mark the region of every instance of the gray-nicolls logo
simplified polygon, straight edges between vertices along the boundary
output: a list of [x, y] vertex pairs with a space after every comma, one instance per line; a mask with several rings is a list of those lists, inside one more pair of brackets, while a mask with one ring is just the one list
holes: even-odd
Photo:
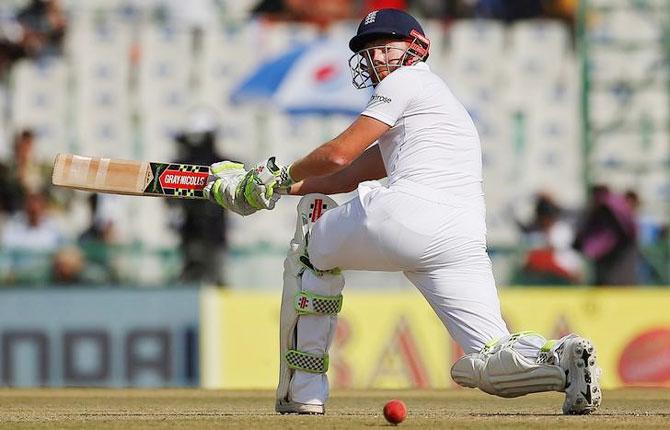
[[365, 25], [370, 24], [375, 22], [376, 18], [377, 11], [372, 11], [374, 12], [370, 12], [366, 17], [364, 23]]

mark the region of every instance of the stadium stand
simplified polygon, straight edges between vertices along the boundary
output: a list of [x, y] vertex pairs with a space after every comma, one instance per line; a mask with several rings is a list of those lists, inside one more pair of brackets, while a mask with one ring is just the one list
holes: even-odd
[[69, 110], [68, 67], [64, 60], [60, 59], [50, 58], [38, 62], [26, 60], [20, 61], [15, 67], [13, 73], [13, 91], [10, 122], [15, 129], [35, 129], [37, 147], [40, 148], [38, 158], [42, 161], [50, 161], [57, 152], [67, 152], [69, 138], [67, 128], [62, 126], [67, 123]]
[[[581, 61], [569, 27], [560, 21], [544, 19], [522, 20], [510, 24], [484, 19], [445, 21], [426, 20], [426, 29], [432, 40], [431, 67], [445, 79], [472, 115], [482, 139], [485, 187], [487, 194], [489, 241], [492, 249], [511, 247], [518, 243], [519, 233], [514, 214], [527, 213], [537, 191], [550, 192], [563, 207], [575, 212], [586, 203], [584, 170], [594, 166], [591, 181], [599, 177], [622, 187], [637, 187], [646, 209], [661, 218], [668, 198], [667, 174], [658, 169], [646, 175], [640, 171], [668, 161], [667, 134], [660, 125], [669, 118], [668, 91], [657, 91], [666, 81], [658, 25], [650, 25], [649, 9], [621, 10], [609, 1], [593, 1], [592, 6], [604, 10], [589, 28], [588, 38], [599, 48], [589, 53], [587, 66], [591, 88], [587, 98], [592, 150], [584, 162], [580, 111]], [[340, 115], [305, 117], [290, 116], [269, 103], [231, 103], [230, 94], [258, 65], [294, 47], [325, 36], [346, 42], [356, 22], [340, 21], [321, 34], [315, 26], [245, 18], [252, 1], [222, 2], [220, 10], [204, 26], [175, 13], [182, 6], [169, 4], [159, 11], [151, 2], [134, 4], [118, 0], [72, 1], [64, 58], [38, 62], [23, 61], [12, 70], [7, 131], [30, 127], [37, 131], [37, 158], [49, 161], [56, 152], [67, 151], [123, 158], [170, 160], [176, 156], [175, 132], [183, 125], [185, 113], [197, 105], [214, 108], [219, 124], [216, 144], [221, 153], [250, 164], [270, 153], [288, 161], [340, 132], [351, 119]], [[120, 197], [113, 215], [119, 228], [121, 243], [144, 243], [148, 249], [179, 249], [169, 221], [174, 214], [161, 202]], [[256, 249], [282, 251], [294, 222], [291, 205], [281, 206], [273, 215], [258, 215], [252, 225], [232, 216], [230, 240], [231, 252], [241, 255]], [[86, 216], [74, 216], [65, 230], [75, 235], [87, 227]], [[626, 53], [627, 62], [615, 48], [621, 40], [646, 46]]]
[[131, 104], [129, 88], [130, 76], [131, 30], [127, 23], [113, 20], [95, 21], [93, 17], [82, 16], [72, 27], [69, 33], [70, 42], [69, 46], [75, 84], [75, 104], [74, 108], [76, 137], [74, 146], [81, 153], [120, 158], [131, 158], [135, 155], [133, 134], [131, 127]]
[[177, 130], [184, 121], [184, 113], [192, 105], [189, 83], [191, 76], [192, 53], [190, 33], [179, 27], [149, 23], [142, 28], [139, 38], [140, 54], [139, 53], [138, 105], [141, 121], [140, 142], [152, 142], [142, 145], [141, 159], [162, 160], [173, 160], [176, 155], [174, 139]]

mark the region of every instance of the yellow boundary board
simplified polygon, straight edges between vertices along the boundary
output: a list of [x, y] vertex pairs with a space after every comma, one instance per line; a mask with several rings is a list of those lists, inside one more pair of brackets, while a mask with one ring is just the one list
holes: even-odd
[[[604, 387], [613, 388], [628, 385], [670, 385], [670, 291], [642, 289], [511, 289], [501, 291], [503, 314], [511, 331], [533, 330], [553, 339], [569, 332], [576, 332], [593, 339], [598, 349]], [[345, 291], [344, 304], [331, 353], [329, 377], [334, 388], [445, 388], [454, 386], [449, 376], [450, 366], [461, 353], [420, 293], [408, 289], [400, 291]], [[275, 388], [278, 370], [278, 325], [280, 292], [256, 291], [242, 292], [208, 289], [201, 295], [201, 329], [202, 385], [211, 388]]]

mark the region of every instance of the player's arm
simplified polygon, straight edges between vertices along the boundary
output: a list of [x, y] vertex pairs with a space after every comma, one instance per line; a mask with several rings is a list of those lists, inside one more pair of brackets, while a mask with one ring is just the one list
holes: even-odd
[[387, 175], [379, 147], [377, 145], [373, 145], [366, 150], [355, 160], [346, 167], [330, 175], [310, 177], [292, 185], [288, 194], [297, 195], [303, 195], [311, 193], [335, 194], [353, 191], [359, 183], [368, 180], [373, 180], [383, 178]]
[[[343, 132], [333, 139], [320, 146], [304, 157], [296, 161], [290, 166], [289, 175], [294, 182], [299, 182], [309, 178], [328, 176], [341, 172], [345, 176], [356, 174], [361, 167], [371, 167], [376, 163], [371, 163], [370, 160], [361, 160], [369, 164], [350, 169], [346, 169], [356, 160], [391, 127], [376, 119], [361, 115]], [[342, 183], [347, 182], [345, 178], [340, 177], [338, 180]], [[377, 169], [375, 173], [380, 173], [376, 165]]]
[[[210, 166], [213, 174], [204, 191], [208, 198], [220, 205], [243, 215], [247, 215], [261, 209], [272, 209], [279, 196], [278, 192], [285, 193], [291, 185], [309, 178], [341, 174], [330, 179], [336, 181], [334, 185], [329, 185], [331, 192], [321, 187], [326, 185], [324, 181], [308, 182], [302, 190], [303, 184], [296, 187], [296, 193], [304, 193], [309, 189], [333, 193], [351, 189], [359, 182], [366, 179], [386, 176], [380, 154], [375, 157], [371, 155], [365, 157], [351, 169], [346, 169], [356, 160], [382, 135], [391, 127], [385, 123], [373, 118], [361, 115], [340, 135], [322, 145], [307, 155], [288, 166], [276, 165], [274, 156], [242, 175], [238, 175], [236, 163], [226, 161]], [[371, 169], [369, 173], [362, 170]]]

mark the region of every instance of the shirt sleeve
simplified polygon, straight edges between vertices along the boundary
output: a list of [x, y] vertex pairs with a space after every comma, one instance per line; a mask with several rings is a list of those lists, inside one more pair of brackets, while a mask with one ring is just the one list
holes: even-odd
[[392, 127], [403, 115], [412, 99], [416, 93], [416, 85], [413, 81], [411, 74], [404, 70], [400, 69], [390, 74], [377, 85], [373, 94], [365, 109], [361, 114], [381, 121]]

